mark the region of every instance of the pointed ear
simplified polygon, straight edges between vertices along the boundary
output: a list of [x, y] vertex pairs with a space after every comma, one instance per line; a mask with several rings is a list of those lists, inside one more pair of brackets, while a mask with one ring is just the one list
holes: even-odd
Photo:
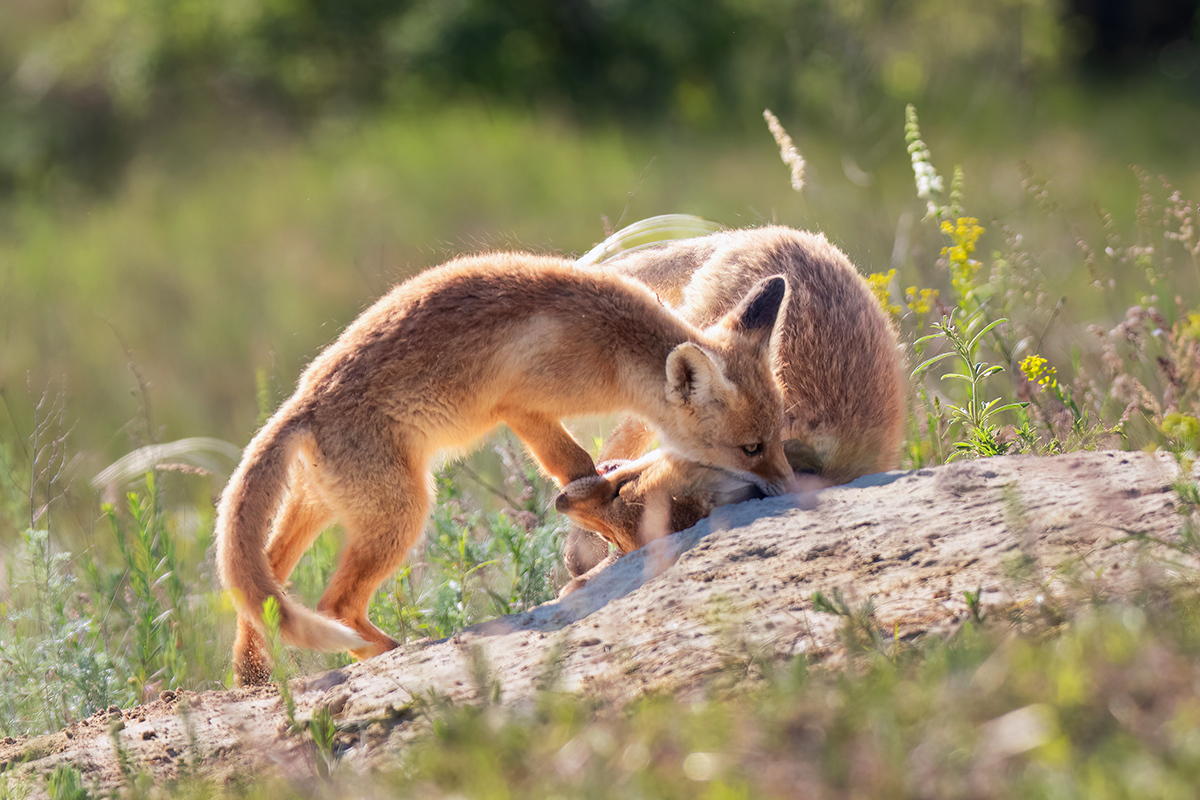
[[554, 503], [556, 510], [561, 513], [568, 514], [585, 510], [589, 507], [597, 507], [611, 500], [615, 494], [615, 487], [605, 476], [597, 475], [577, 479], [569, 483], [556, 495]]
[[704, 405], [710, 403], [723, 392], [725, 380], [722, 371], [722, 366], [715, 356], [693, 343], [685, 342], [675, 347], [668, 356], [666, 363], [667, 385], [667, 396], [671, 402], [681, 405]]
[[721, 323], [730, 330], [739, 332], [764, 343], [768, 340], [776, 325], [788, 293], [788, 286], [786, 281], [780, 274], [764, 279], [755, 285], [734, 310], [729, 312]]

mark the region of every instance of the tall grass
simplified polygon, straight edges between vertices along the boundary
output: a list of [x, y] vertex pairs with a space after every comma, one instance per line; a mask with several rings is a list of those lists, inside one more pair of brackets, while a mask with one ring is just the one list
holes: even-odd
[[0, 697], [0, 735], [51, 731], [113, 704], [125, 706], [153, 699], [162, 690], [181, 688], [212, 688], [228, 684], [230, 677], [226, 651], [231, 641], [219, 616], [228, 603], [213, 587], [211, 567], [205, 562], [211, 539], [207, 523], [187, 531], [183, 520], [170, 518], [155, 505], [154, 478], [149, 475], [146, 493], [128, 495], [124, 508], [104, 507], [109, 534], [120, 557], [109, 563], [99, 560], [90, 549], [72, 556], [54, 547], [48, 529], [29, 529], [23, 535], [23, 545], [7, 564], [8, 589], [0, 635]]
[[[956, 166], [949, 188], [933, 164], [912, 106], [907, 111], [906, 133], [918, 197], [926, 209], [924, 224], [937, 229], [944, 241], [937, 267], [941, 288], [922, 288], [894, 270], [869, 276], [871, 285], [911, 342], [915, 382], [912, 425], [906, 452], [913, 466], [942, 462], [955, 454], [995, 455], [1006, 452], [1051, 453], [1102, 446], [1131, 448], [1186, 447], [1178, 432], [1200, 426], [1200, 302], [1194, 301], [1200, 288], [1200, 205], [1187, 199], [1164, 178], [1153, 179], [1137, 170], [1141, 194], [1133, 200], [1136, 221], [1131, 232], [1120, 231], [1111, 213], [1099, 208], [1100, 230], [1088, 237], [1083, 226], [1070, 224], [1079, 268], [1056, 280], [1029, 237], [999, 219], [992, 225], [1002, 236], [991, 235], [970, 212], [964, 170]], [[1062, 210], [1044, 183], [1028, 174], [1023, 183], [1030, 203], [1052, 218]], [[1124, 318], [1114, 322], [1103, 313], [1091, 321], [1080, 316], [1098, 309]], [[955, 364], [950, 373], [933, 367]]]
[[[72, 555], [56, 547], [48, 529], [28, 529], [6, 566], [7, 589], [0, 606], [0, 736], [53, 731], [113, 704], [126, 706], [154, 699], [165, 690], [218, 688], [231, 685], [232, 607], [216, 584], [212, 554], [212, 514], [169, 513], [161, 504], [159, 482], [172, 476], [149, 472], [141, 491], [128, 493], [121, 504], [103, 506], [104, 526], [96, 533], [113, 544]], [[467, 463], [450, 465], [437, 475], [437, 501], [423, 546], [376, 594], [370, 612], [373, 619], [401, 641], [449, 635], [477, 622], [524, 610], [553, 598], [563, 578], [560, 554], [565, 522], [550, 512], [552, 488], [510, 440], [500, 438], [492, 445], [496, 456], [511, 472], [495, 486]], [[292, 589], [314, 606], [337, 562], [338, 536], [336, 529], [322, 535], [292, 577]], [[295, 653], [295, 670], [304, 673], [348, 663], [344, 654]]]

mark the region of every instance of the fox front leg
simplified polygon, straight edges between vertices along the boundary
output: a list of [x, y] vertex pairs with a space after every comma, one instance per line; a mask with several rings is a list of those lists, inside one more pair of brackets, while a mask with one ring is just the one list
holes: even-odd
[[576, 479], [596, 475], [596, 467], [590, 455], [578, 444], [557, 419], [518, 411], [505, 411], [500, 417], [524, 443], [545, 472], [563, 486]]

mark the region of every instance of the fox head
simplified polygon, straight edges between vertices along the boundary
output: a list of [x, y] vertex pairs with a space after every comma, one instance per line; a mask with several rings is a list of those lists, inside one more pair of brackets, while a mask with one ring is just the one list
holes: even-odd
[[658, 449], [638, 460], [625, 462], [606, 474], [586, 477], [569, 483], [555, 498], [556, 509], [584, 528], [595, 531], [625, 554], [652, 540], [690, 527], [719, 506], [765, 496], [756, 484], [726, 471], [687, 460]]
[[661, 447], [685, 459], [723, 469], [756, 485], [766, 495], [777, 495], [791, 490], [792, 473], [780, 442], [784, 416], [783, 398], [774, 366], [778, 327], [788, 290], [786, 279], [778, 275], [760, 280], [734, 309], [713, 325], [703, 330], [702, 342], [682, 342], [671, 351], [666, 362], [666, 396], [678, 412], [669, 424], [659, 429]]

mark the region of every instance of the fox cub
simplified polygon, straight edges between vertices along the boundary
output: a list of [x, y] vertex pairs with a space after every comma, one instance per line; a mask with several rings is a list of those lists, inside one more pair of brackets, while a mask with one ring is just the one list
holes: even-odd
[[[783, 274], [789, 285], [789, 297], [780, 328], [777, 373], [784, 388], [785, 411], [784, 448], [796, 473], [814, 473], [823, 485], [844, 483], [862, 475], [893, 468], [898, 462], [904, 408], [902, 364], [893, 327], [867, 285], [847, 258], [822, 235], [777, 226], [715, 234], [668, 244], [620, 256], [590, 269], [613, 271], [645, 283], [684, 318], [696, 325], [707, 325], [733, 307], [739, 294], [766, 275]], [[556, 499], [556, 507], [580, 526], [599, 533], [603, 540], [574, 527], [566, 544], [565, 558], [573, 575], [585, 574], [604, 560], [610, 541], [623, 554], [659, 536], [689, 527], [717, 506], [759, 495], [757, 487], [711, 462], [701, 463], [662, 449], [640, 458], [652, 442], [654, 433], [633, 418], [621, 421], [601, 452], [601, 468], [619, 466], [601, 476], [588, 476], [566, 486]], [[584, 583], [578, 579], [564, 587], [567, 593]]]
[[[263, 643], [262, 607], [269, 597], [279, 602], [281, 635], [288, 643], [314, 649], [346, 649], [360, 659], [394, 648], [398, 643], [367, 620], [368, 600], [420, 536], [430, 500], [430, 461], [439, 451], [464, 449], [499, 423], [506, 423], [524, 442], [542, 468], [562, 485], [596, 472], [592, 460], [558, 421], [563, 417], [626, 411], [653, 427], [664, 447], [689, 460], [719, 466], [771, 495], [787, 491], [793, 478], [781, 444], [782, 398], [773, 369], [773, 335], [788, 288], [781, 276], [746, 282], [743, 298], [701, 330], [666, 309], [643, 284], [616, 274], [578, 270], [562, 259], [515, 252], [460, 258], [401, 283], [362, 314], [302, 374], [295, 392], [251, 440], [219, 503], [217, 525], [219, 571], [239, 613], [233, 665], [241, 683], [264, 683], [271, 667]], [[321, 530], [336, 517], [346, 530], [342, 557], [315, 614], [288, 597], [281, 586]]]

